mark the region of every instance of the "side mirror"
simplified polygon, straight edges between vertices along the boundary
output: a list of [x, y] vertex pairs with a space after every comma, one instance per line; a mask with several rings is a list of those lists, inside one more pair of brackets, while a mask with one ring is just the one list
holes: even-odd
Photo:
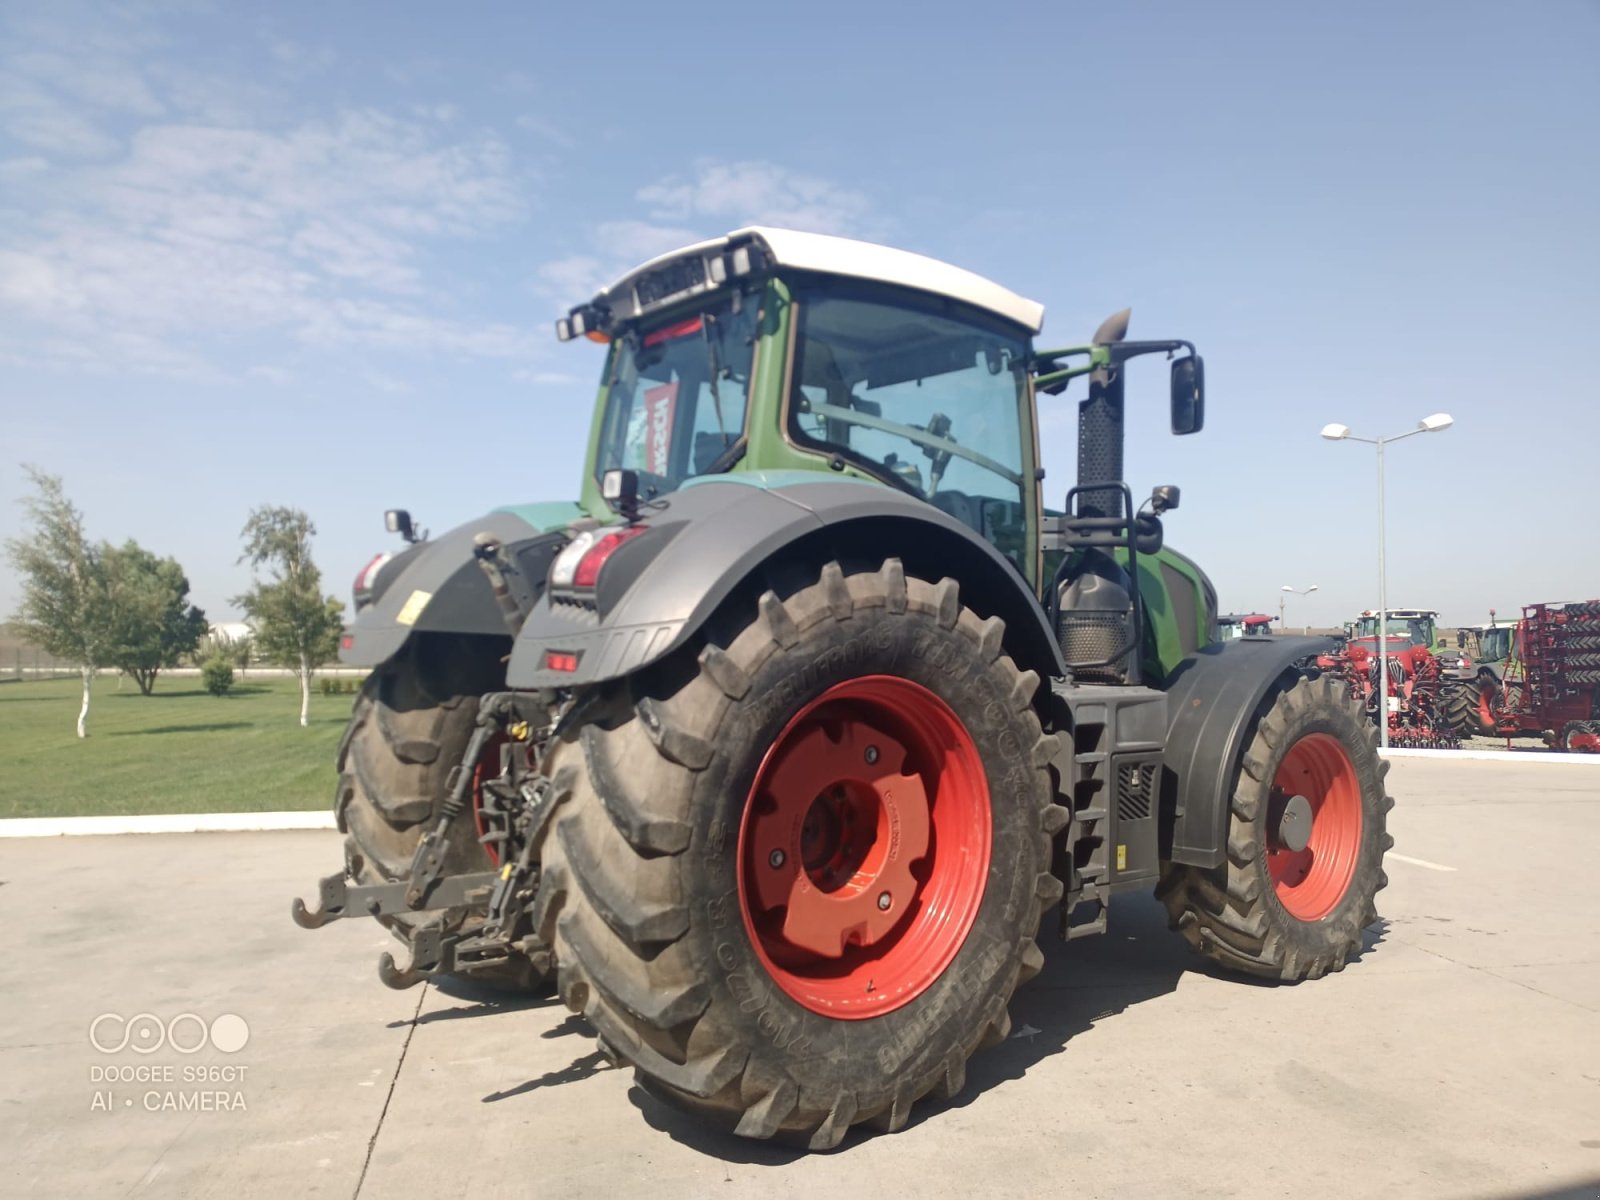
[[1199, 432], [1204, 426], [1204, 378], [1203, 359], [1197, 355], [1191, 354], [1173, 361], [1171, 367], [1171, 432], [1176, 435], [1185, 435]]
[[411, 516], [407, 510], [398, 509], [385, 511], [385, 527], [388, 532], [399, 534], [403, 540], [411, 544], [418, 540]]

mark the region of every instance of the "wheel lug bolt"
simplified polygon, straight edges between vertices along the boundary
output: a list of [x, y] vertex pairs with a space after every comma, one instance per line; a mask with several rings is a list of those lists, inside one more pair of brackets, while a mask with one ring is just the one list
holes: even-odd
[[891, 893], [885, 891], [878, 896], [877, 903], [878, 908], [883, 911], [887, 911], [891, 907], [892, 901]]
[[780, 849], [774, 849], [769, 856], [769, 864], [773, 869], [781, 868], [786, 860], [784, 852]]
[[[865, 750], [865, 760], [869, 765], [874, 764], [879, 760], [880, 754], [879, 748], [874, 745], [869, 745]], [[883, 907], [887, 907], [886, 903]]]

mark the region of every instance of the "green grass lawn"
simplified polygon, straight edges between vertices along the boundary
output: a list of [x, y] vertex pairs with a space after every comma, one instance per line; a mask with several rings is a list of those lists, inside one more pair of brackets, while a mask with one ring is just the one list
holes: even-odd
[[144, 813], [304, 810], [331, 808], [335, 783], [334, 754], [354, 699], [349, 695], [323, 696], [313, 683], [308, 727], [300, 728], [298, 682], [292, 678], [248, 679], [223, 698], [206, 694], [197, 678], [159, 678], [153, 696], [141, 696], [131, 681], [96, 678], [87, 740], [78, 740], [74, 732], [82, 689], [78, 679], [0, 684], [0, 818]]

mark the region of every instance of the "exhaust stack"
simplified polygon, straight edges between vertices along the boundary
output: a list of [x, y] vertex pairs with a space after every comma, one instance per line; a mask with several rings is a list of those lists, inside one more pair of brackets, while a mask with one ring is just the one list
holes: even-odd
[[[1120, 366], [1100, 367], [1091, 373], [1088, 398], [1080, 402], [1078, 487], [1120, 483], [1124, 478], [1124, 395], [1123, 372]], [[1079, 496], [1078, 515], [1086, 517], [1122, 517], [1122, 495], [1117, 487], [1092, 488]], [[1107, 318], [1095, 333], [1093, 342], [1098, 345], [1121, 342], [1126, 336], [1132, 309], [1124, 309]]]

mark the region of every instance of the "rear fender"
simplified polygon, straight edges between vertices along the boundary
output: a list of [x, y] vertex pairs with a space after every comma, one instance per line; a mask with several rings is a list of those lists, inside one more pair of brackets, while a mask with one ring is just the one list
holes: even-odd
[[[508, 686], [519, 688], [573, 687], [618, 678], [660, 661], [684, 645], [737, 593], [752, 599], [773, 584], [774, 571], [794, 564], [813, 567], [830, 560], [872, 562], [899, 556], [908, 574], [936, 580], [949, 575], [960, 583], [963, 602], [983, 616], [1000, 616], [1007, 624], [1005, 647], [1022, 667], [1049, 676], [1063, 673], [1059, 651], [1042, 609], [1015, 568], [972, 530], [929, 504], [881, 485], [830, 479], [769, 487], [730, 475], [671, 493], [640, 521], [648, 531], [617, 548], [603, 570], [592, 604], [546, 594], [524, 625], [508, 666]], [[546, 669], [546, 654], [577, 655], [576, 671], [560, 672]]]
[[1239, 763], [1263, 701], [1298, 677], [1301, 662], [1332, 651], [1335, 640], [1311, 636], [1233, 639], [1203, 649], [1185, 658], [1167, 681], [1169, 728], [1163, 762], [1161, 803], [1163, 816], [1162, 858], [1201, 867], [1215, 867], [1224, 863], [1230, 805]]
[[506, 576], [512, 591], [524, 605], [531, 606], [544, 587], [552, 557], [566, 539], [563, 532], [544, 533], [513, 512], [494, 512], [406, 551], [378, 575], [375, 600], [361, 609], [341, 645], [340, 660], [351, 665], [376, 666], [398, 653], [413, 633], [430, 631], [510, 637], [510, 633], [483, 572], [473, 557], [474, 538], [486, 532], [504, 544], [518, 570]]

